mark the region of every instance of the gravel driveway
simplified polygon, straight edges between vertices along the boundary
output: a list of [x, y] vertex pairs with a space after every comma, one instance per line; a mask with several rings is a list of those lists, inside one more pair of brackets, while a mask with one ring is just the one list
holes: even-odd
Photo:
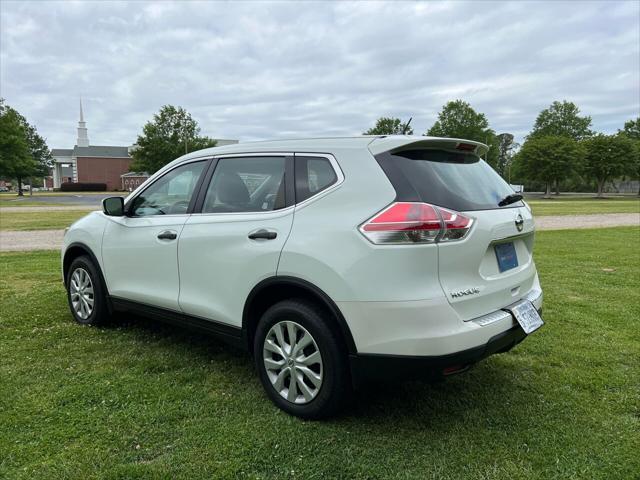
[[592, 228], [603, 228], [621, 226], [640, 226], [640, 213], [613, 213], [611, 214], [573, 215], [561, 216], [544, 216], [535, 218], [535, 222], [537, 230], [587, 229]]
[[97, 205], [83, 204], [77, 204], [79, 205], [65, 206], [39, 206], [17, 207], [0, 207], [0, 214], [14, 212], [14, 213], [25, 212], [33, 212], [56, 211], [62, 211], [71, 210], [75, 211], [80, 210], [86, 210], [90, 211], [100, 209], [95, 206]]
[[0, 251], [18, 251], [41, 250], [56, 250], [61, 247], [64, 234], [64, 230], [35, 230], [33, 231], [0, 231]]
[[[640, 213], [606, 214], [563, 216], [549, 216], [536, 218], [536, 229], [541, 230], [553, 230], [599, 228], [622, 226], [640, 226]], [[0, 231], [0, 251], [53, 250], [61, 248], [64, 230], [36, 230], [34, 231]], [[42, 207], [46, 209], [61, 208], [67, 207]]]
[[83, 206], [88, 205], [99, 208], [103, 199], [117, 195], [124, 195], [124, 193], [113, 192], [115, 193], [93, 194], [75, 194], [71, 193], [64, 195], [39, 195], [18, 197], [14, 195], [4, 195], [0, 197], [1, 199], [6, 200], [9, 205], [15, 202], [16, 205], [27, 206], [33, 202], [41, 203], [66, 204], [72, 206]]

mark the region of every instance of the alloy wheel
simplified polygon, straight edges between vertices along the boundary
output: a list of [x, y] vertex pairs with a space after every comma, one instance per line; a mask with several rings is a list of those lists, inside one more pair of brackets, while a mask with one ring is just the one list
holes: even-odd
[[89, 273], [83, 268], [80, 267], [75, 269], [71, 276], [69, 288], [71, 303], [74, 311], [80, 319], [85, 320], [92, 314], [95, 300], [93, 286]]
[[309, 332], [298, 323], [286, 320], [279, 322], [272, 326], [265, 338], [263, 348], [263, 361], [269, 379], [273, 387], [280, 395], [291, 403], [300, 404], [306, 404], [313, 400], [319, 392], [323, 382], [323, 367], [322, 356], [315, 340]]

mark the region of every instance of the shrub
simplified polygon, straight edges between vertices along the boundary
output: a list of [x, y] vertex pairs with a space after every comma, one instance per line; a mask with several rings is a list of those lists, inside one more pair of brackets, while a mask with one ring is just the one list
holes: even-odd
[[100, 183], [80, 182], [76, 183], [72, 182], [66, 182], [61, 184], [60, 191], [106, 191], [107, 187], [105, 183]]

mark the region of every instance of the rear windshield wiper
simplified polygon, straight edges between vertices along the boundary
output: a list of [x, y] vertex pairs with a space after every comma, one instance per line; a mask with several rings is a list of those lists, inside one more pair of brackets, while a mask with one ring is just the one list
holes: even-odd
[[503, 198], [498, 204], [498, 206], [502, 207], [519, 201], [523, 199], [523, 196], [520, 194], [510, 194]]

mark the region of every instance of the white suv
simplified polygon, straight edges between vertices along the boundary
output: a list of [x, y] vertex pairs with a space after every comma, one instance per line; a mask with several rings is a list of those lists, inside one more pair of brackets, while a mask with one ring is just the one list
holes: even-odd
[[72, 225], [63, 239], [62, 266], [71, 312], [78, 322], [91, 325], [105, 322], [113, 311], [132, 311], [208, 332], [252, 352], [264, 388], [275, 405], [292, 414], [307, 418], [325, 417], [336, 411], [354, 386], [379, 378], [440, 377], [462, 371], [488, 355], [509, 350], [540, 325], [542, 294], [532, 256], [534, 233], [533, 217], [527, 205], [481, 158], [488, 147], [472, 141], [428, 137], [382, 136], [245, 143], [203, 150], [185, 155], [161, 169], [125, 199], [113, 197], [103, 201], [103, 212], [93, 212]]

